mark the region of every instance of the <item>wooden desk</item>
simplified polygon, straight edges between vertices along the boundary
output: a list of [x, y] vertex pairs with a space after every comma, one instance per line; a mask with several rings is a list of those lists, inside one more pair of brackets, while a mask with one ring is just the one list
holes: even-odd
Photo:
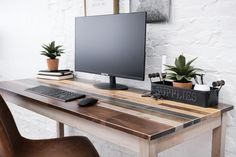
[[[220, 104], [214, 108], [205, 108], [164, 100], [155, 100], [151, 98], [145, 98], [141, 97], [142, 90], [132, 89], [125, 91], [115, 91], [103, 90], [94, 88], [91, 82], [82, 80], [76, 81], [70, 80], [58, 81], [54, 81], [34, 79], [19, 80], [0, 82], [0, 93], [5, 100], [16, 104], [25, 108], [43, 115], [65, 124], [72, 126], [116, 144], [138, 152], [139, 157], [155, 157], [158, 153], [199, 135], [209, 130], [213, 130], [212, 150], [212, 157], [224, 157], [225, 128], [226, 122], [225, 112], [233, 109], [233, 106]], [[24, 90], [38, 85], [47, 85], [87, 94], [89, 96], [95, 97], [99, 99], [99, 104], [89, 107], [77, 107], [78, 100], [66, 103], [28, 92]]]

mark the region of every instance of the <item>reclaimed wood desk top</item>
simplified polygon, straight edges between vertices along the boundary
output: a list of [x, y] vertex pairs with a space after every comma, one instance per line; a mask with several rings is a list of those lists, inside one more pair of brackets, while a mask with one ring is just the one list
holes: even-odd
[[[0, 94], [13, 96], [17, 99], [29, 102], [36, 102], [41, 105], [46, 105], [49, 107], [65, 112], [69, 113], [96, 123], [110, 127], [144, 139], [153, 140], [178, 131], [206, 120], [220, 116], [223, 113], [233, 109], [231, 105], [220, 104], [214, 108], [204, 108], [196, 106], [165, 100], [157, 100], [147, 97], [141, 97], [141, 94], [145, 91], [131, 88], [129, 90], [123, 91], [104, 90], [95, 88], [90, 81], [82, 80], [67, 80], [57, 81], [38, 79], [21, 79], [23, 80], [4, 81], [0, 82]], [[87, 107], [78, 107], [79, 100], [68, 102], [63, 102], [25, 91], [28, 88], [34, 87], [40, 85], [46, 85], [86, 94], [88, 96], [94, 97], [99, 99], [98, 105]]]

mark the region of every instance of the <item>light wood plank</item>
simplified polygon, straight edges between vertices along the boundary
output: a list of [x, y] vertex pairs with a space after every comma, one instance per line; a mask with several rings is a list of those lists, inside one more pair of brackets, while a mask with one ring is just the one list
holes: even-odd
[[178, 144], [180, 144], [186, 141], [196, 137], [204, 133], [220, 126], [221, 124], [221, 120], [220, 115], [219, 117], [210, 119], [189, 127], [173, 134], [168, 135], [158, 139], [154, 140], [155, 145], [157, 145], [157, 153], [161, 152], [170, 148]]
[[139, 148], [138, 157], [156, 157], [158, 156], [157, 153], [156, 149], [157, 147], [153, 141], [143, 140], [145, 139], [140, 139], [139, 144]]
[[225, 153], [225, 140], [226, 130], [227, 116], [225, 112], [224, 114], [222, 114], [221, 126], [218, 127], [213, 130], [212, 141], [212, 157], [224, 157]]

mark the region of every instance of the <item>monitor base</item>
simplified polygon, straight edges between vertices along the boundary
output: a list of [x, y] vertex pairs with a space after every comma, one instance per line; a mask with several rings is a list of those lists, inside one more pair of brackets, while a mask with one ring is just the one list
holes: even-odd
[[119, 84], [114, 85], [116, 86], [111, 86], [110, 83], [100, 83], [98, 84], [94, 84], [95, 87], [100, 89], [113, 90], [128, 90], [128, 86], [123, 85]]
[[95, 87], [100, 89], [113, 90], [128, 90], [128, 86], [123, 85], [119, 84], [116, 84], [116, 78], [113, 76], [109, 76], [110, 82], [108, 83], [102, 83], [94, 84]]

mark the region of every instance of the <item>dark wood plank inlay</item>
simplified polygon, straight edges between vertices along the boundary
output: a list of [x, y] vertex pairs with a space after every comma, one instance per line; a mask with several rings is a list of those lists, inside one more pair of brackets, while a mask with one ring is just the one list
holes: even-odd
[[192, 120], [198, 118], [198, 117], [190, 115], [180, 113], [169, 110], [158, 108], [158, 106], [156, 107], [149, 106], [145, 105], [132, 102], [126, 101], [127, 100], [122, 100], [114, 98], [110, 98], [110, 100], [109, 101], [105, 101], [112, 104], [118, 106], [131, 109], [138, 109], [143, 111], [144, 112], [148, 111], [158, 113], [166, 114], [170, 116], [175, 116], [176, 118], [180, 118], [188, 120]]
[[200, 114], [207, 115], [210, 113], [202, 111], [201, 111], [194, 109], [187, 108], [183, 106], [178, 106], [165, 103], [161, 103], [158, 105], [162, 106], [166, 106], [172, 108], [178, 109], [186, 111], [188, 111]]

